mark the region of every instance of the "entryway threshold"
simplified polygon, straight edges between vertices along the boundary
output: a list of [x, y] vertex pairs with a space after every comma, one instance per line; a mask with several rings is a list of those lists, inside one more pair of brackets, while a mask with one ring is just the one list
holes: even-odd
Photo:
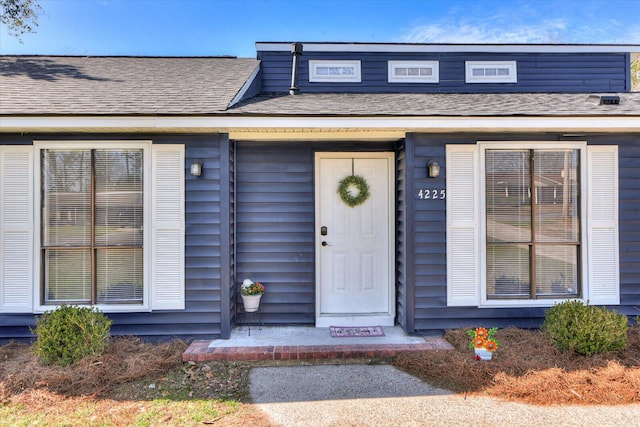
[[384, 328], [385, 337], [332, 337], [328, 328], [302, 327], [254, 327], [249, 328], [245, 326], [232, 330], [230, 339], [203, 340], [193, 341], [181, 358], [185, 362], [202, 362], [226, 360], [233, 361], [273, 361], [340, 359], [377, 359], [392, 358], [403, 352], [413, 352], [433, 350], [450, 350], [454, 348], [441, 336], [420, 337], [407, 335], [399, 326]]

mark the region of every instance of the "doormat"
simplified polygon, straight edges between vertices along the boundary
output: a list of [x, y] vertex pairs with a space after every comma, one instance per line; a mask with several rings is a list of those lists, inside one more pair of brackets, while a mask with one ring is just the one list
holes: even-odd
[[370, 337], [385, 336], [383, 329], [379, 326], [359, 327], [350, 327], [330, 326], [331, 337]]

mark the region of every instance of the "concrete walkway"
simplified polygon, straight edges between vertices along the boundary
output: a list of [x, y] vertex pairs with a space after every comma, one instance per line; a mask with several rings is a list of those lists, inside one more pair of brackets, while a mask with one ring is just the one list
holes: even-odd
[[640, 418], [640, 404], [617, 406], [539, 406], [500, 401], [492, 398], [460, 395], [432, 387], [416, 378], [389, 365], [352, 365], [318, 365], [263, 367], [252, 368], [250, 375], [250, 393], [253, 403], [268, 416], [274, 424], [289, 427], [398, 426], [481, 426], [493, 427], [505, 425], [514, 426], [596, 426], [600, 427], [637, 425]]
[[218, 339], [211, 341], [193, 341], [183, 355], [183, 361], [203, 362], [219, 360], [270, 361], [292, 360], [353, 359], [383, 359], [395, 357], [398, 353], [403, 352], [452, 349], [451, 345], [440, 336], [426, 337], [408, 336], [401, 327], [383, 327], [385, 337], [332, 337], [328, 328], [302, 327], [264, 327], [238, 328], [233, 330], [229, 340]]

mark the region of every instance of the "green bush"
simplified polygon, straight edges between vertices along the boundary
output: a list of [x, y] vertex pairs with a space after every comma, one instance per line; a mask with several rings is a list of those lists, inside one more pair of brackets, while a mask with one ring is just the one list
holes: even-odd
[[100, 310], [83, 307], [63, 305], [57, 309], [45, 313], [36, 320], [35, 334], [37, 334], [37, 338], [33, 348], [34, 352], [44, 364], [54, 364], [62, 366], [67, 366], [89, 355], [101, 355], [108, 344], [112, 322]]
[[586, 356], [617, 350], [625, 349], [627, 345], [628, 319], [625, 315], [599, 307], [586, 305], [579, 301], [567, 301], [560, 304], [555, 305], [548, 310], [543, 324], [542, 329], [557, 348], [562, 351], [573, 351]]

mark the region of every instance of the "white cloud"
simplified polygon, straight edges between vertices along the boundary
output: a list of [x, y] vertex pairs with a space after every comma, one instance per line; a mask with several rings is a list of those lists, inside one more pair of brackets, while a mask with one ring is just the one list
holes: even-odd
[[423, 25], [414, 27], [402, 38], [402, 42], [413, 43], [566, 43], [567, 33], [566, 25], [564, 20], [557, 20], [542, 22], [535, 25], [505, 24], [501, 19], [491, 22], [476, 23], [462, 22], [454, 22]]

